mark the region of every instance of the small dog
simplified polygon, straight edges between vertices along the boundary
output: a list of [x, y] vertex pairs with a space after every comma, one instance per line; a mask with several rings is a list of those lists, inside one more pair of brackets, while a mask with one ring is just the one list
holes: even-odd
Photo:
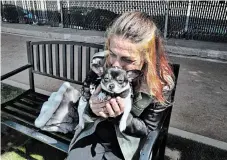
[[115, 67], [110, 67], [112, 68], [108, 68], [104, 73], [101, 80], [101, 86], [102, 90], [98, 96], [98, 97], [100, 101], [104, 101], [105, 100], [107, 96], [109, 96], [113, 98], [118, 97], [124, 98], [124, 112], [122, 116], [119, 124], [119, 128], [121, 132], [125, 130], [126, 128], [126, 124], [127, 118], [131, 110], [132, 106], [132, 89], [130, 83], [131, 85], [132, 80], [141, 75], [141, 71], [137, 70], [134, 70], [126, 71], [122, 69]]

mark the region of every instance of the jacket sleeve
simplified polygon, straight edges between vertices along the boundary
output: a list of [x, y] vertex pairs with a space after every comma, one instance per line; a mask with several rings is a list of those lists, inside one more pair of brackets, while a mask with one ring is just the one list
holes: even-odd
[[[139, 117], [134, 116], [132, 113], [130, 113], [127, 120], [127, 124], [126, 128], [124, 132], [125, 133], [128, 135], [130, 135], [136, 137], [142, 137], [146, 136], [149, 132], [154, 130], [157, 129], [162, 118], [164, 113], [165, 113], [163, 108], [165, 108], [169, 106], [167, 105], [163, 105], [158, 102], [151, 102], [151, 104], [146, 107]], [[167, 97], [170, 96], [171, 92], [170, 92], [166, 94]]]

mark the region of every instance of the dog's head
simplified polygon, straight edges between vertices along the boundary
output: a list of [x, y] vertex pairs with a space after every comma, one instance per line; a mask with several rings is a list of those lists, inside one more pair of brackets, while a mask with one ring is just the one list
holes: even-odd
[[126, 90], [130, 88], [130, 84], [129, 83], [135, 78], [141, 75], [141, 71], [139, 70], [134, 70], [126, 71], [122, 69], [116, 67], [113, 67], [106, 69], [103, 75], [102, 74], [101, 87], [102, 89], [110, 93], [121, 93]]
[[90, 64], [90, 66], [91, 70], [95, 72], [99, 77], [103, 74], [104, 66], [103, 68], [104, 64], [104, 61], [102, 57], [96, 57], [94, 58], [93, 58]]

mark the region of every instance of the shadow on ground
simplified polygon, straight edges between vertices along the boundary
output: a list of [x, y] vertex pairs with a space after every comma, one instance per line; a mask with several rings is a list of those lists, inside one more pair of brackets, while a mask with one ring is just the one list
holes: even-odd
[[171, 150], [179, 153], [179, 155], [178, 155], [180, 159], [178, 160], [226, 160], [227, 151], [226, 151], [213, 147], [200, 143], [187, 139], [182, 138], [177, 136], [171, 135], [169, 133], [168, 137], [167, 146]]
[[6, 128], [3, 126], [1, 126], [2, 130], [1, 135], [2, 142], [1, 143], [1, 159], [4, 160], [62, 160], [66, 158], [67, 154], [59, 151], [43, 143], [36, 140], [32, 139], [12, 129]]

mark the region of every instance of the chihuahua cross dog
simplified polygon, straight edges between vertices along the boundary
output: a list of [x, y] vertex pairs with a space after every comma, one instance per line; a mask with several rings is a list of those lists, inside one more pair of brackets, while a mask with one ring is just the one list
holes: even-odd
[[100, 101], [104, 101], [108, 95], [109, 96], [112, 98], [119, 97], [120, 97], [124, 99], [124, 111], [119, 124], [119, 128], [121, 132], [125, 130], [126, 128], [126, 124], [127, 118], [131, 110], [132, 106], [132, 92], [131, 83], [134, 78], [138, 77], [141, 73], [142, 72], [138, 70], [134, 70], [126, 71], [120, 68], [116, 67], [110, 67], [112, 68], [108, 68], [104, 73], [101, 80], [101, 86], [102, 90], [99, 94], [98, 97]]

